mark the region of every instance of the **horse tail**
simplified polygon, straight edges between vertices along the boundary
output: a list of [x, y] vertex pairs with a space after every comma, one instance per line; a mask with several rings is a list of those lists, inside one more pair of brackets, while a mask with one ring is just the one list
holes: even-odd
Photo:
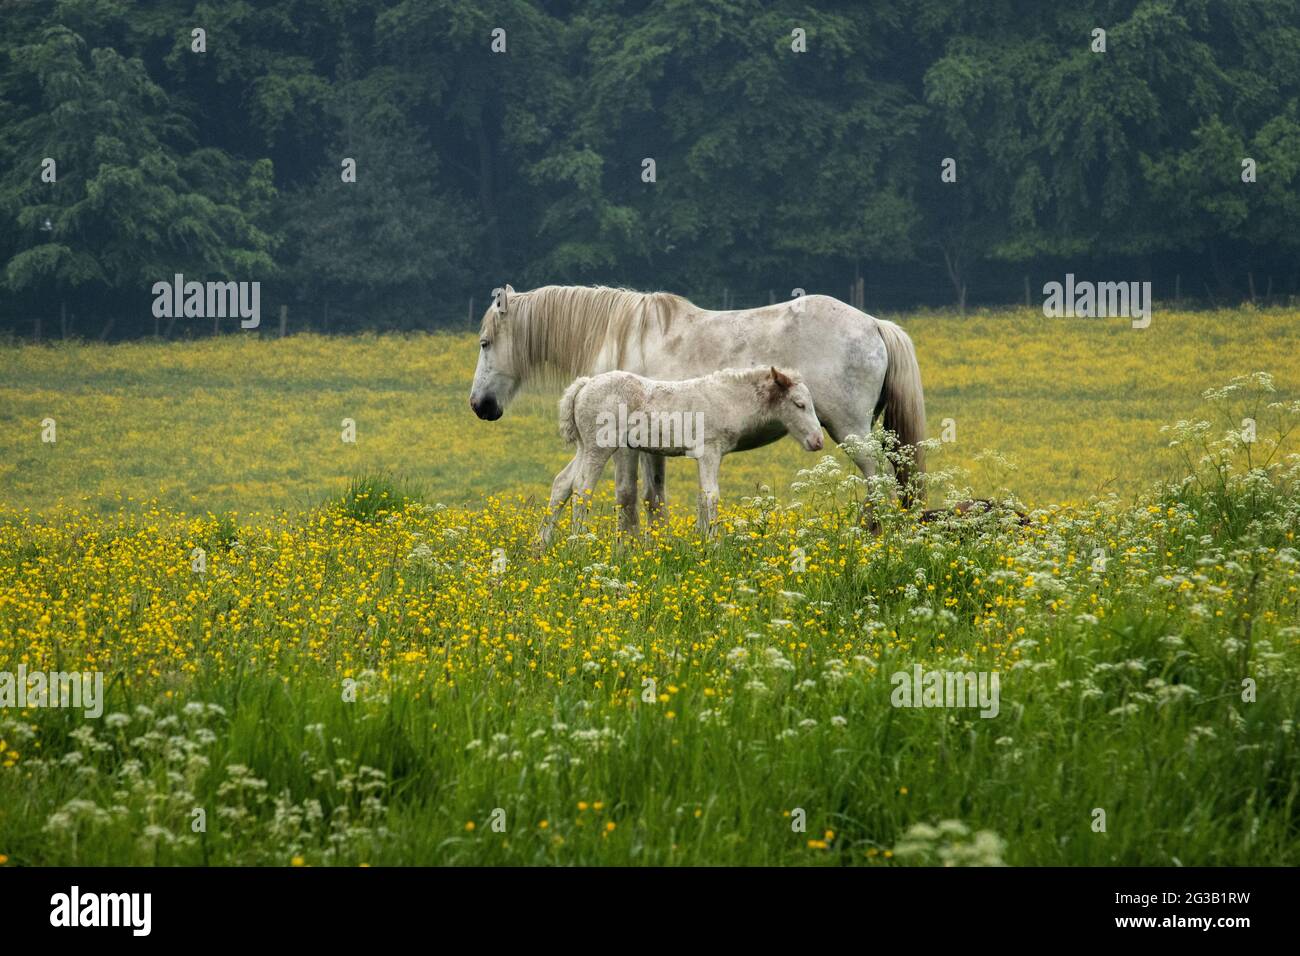
[[893, 322], [877, 319], [877, 325], [886, 347], [887, 365], [877, 412], [883, 410], [883, 427], [896, 435], [904, 459], [895, 469], [904, 508], [912, 505], [910, 482], [914, 471], [917, 475], [925, 473], [924, 449], [920, 444], [926, 437], [925, 407], [920, 372], [913, 344], [906, 332]]
[[579, 434], [575, 416], [575, 405], [578, 394], [585, 385], [590, 381], [590, 377], [581, 377], [574, 380], [565, 391], [559, 403], [559, 428], [561, 436], [567, 444], [573, 444], [578, 440]]

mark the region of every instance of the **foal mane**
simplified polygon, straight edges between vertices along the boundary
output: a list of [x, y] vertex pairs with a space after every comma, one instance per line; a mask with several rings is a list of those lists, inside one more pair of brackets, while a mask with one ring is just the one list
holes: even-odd
[[[751, 383], [756, 384], [771, 377], [772, 366], [756, 366], [745, 368], [725, 368], [711, 373], [705, 377], [718, 381], [725, 381]], [[802, 374], [794, 370], [784, 369], [782, 372], [795, 384], [803, 382]]]
[[645, 293], [621, 288], [550, 285], [508, 297], [504, 319], [492, 308], [483, 319], [482, 334], [492, 335], [501, 321], [508, 325], [509, 365], [520, 378], [538, 380], [547, 385], [566, 385], [574, 375], [586, 374], [607, 344], [613, 345], [617, 368], [622, 365], [629, 343], [644, 340], [648, 334], [665, 334], [677, 318], [693, 307], [684, 297], [662, 292]]

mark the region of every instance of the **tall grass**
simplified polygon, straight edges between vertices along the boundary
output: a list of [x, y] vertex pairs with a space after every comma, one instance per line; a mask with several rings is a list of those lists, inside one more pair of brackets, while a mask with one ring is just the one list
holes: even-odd
[[[1300, 409], [1272, 400], [1269, 380], [1255, 376], [1210, 399], [1230, 406], [1228, 435], [1184, 421], [1170, 439], [1194, 451], [1183, 476], [1130, 505], [1112, 497], [1034, 512], [1027, 528], [1002, 513], [928, 525], [890, 509], [883, 485], [864, 483], [829, 458], [798, 476], [796, 505], [762, 494], [726, 511], [719, 540], [698, 542], [685, 511], [643, 541], [615, 538], [611, 506], [548, 553], [533, 553], [538, 508], [494, 499], [473, 512], [420, 502], [386, 479], [360, 478], [341, 502], [230, 532], [221, 522], [159, 512], [49, 523], [11, 512], [0, 524], [0, 666], [102, 669], [110, 686], [102, 720], [64, 709], [0, 710], [0, 853], [25, 864], [695, 864], [890, 865], [912, 863], [1295, 865], [1300, 787], [1299, 459], [1267, 454]], [[896, 706], [897, 679], [923, 669], [999, 674], [998, 714], [983, 718], [978, 708]], [[1248, 407], [1278, 417], [1250, 446], [1231, 437]], [[203, 575], [189, 569], [189, 550], [218, 531], [230, 547], [213, 552]], [[879, 517], [879, 534], [865, 530], [864, 509]]]

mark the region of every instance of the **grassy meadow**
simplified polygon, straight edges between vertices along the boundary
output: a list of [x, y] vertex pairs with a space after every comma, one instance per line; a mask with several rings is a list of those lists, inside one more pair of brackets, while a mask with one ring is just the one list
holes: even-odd
[[[541, 554], [532, 545], [550, 478], [568, 456], [555, 433], [553, 396], [527, 396], [498, 423], [477, 422], [467, 408], [474, 335], [261, 339], [234, 336], [190, 342], [0, 347], [0, 675], [23, 668], [103, 674], [103, 714], [68, 707], [0, 706], [0, 865], [770, 864], [791, 865], [1294, 865], [1300, 861], [1300, 430], [1300, 314], [1247, 310], [1157, 315], [1146, 331], [1115, 321], [1046, 319], [1032, 312], [903, 318], [921, 357], [932, 437], [956, 433], [932, 452], [934, 504], [949, 494], [1015, 495], [1031, 519], [1023, 526], [1008, 513], [929, 524], [889, 506], [887, 487], [861, 482], [838, 455], [806, 455], [789, 440], [724, 461], [722, 529], [712, 542], [694, 537], [692, 465], [671, 463], [669, 524], [633, 541], [615, 537], [609, 490], [591, 525]], [[911, 706], [898, 692], [916, 673], [998, 675], [996, 707]], [[341, 442], [342, 418], [356, 421], [356, 444]], [[860, 519], [868, 503], [882, 526], [870, 534]], [[57, 442], [40, 441], [44, 419], [55, 419]], [[1242, 419], [1256, 422], [1255, 442], [1242, 441]]]
[[[114, 512], [128, 499], [155, 500], [169, 508], [196, 513], [306, 508], [338, 493], [352, 475], [383, 470], [422, 484], [432, 501], [478, 508], [487, 494], [544, 498], [553, 476], [569, 457], [556, 436], [554, 395], [524, 395], [502, 420], [491, 424], [475, 419], [466, 404], [478, 348], [474, 334], [334, 338], [306, 335], [280, 340], [237, 335], [175, 343], [81, 344], [0, 348], [0, 503], [44, 514], [61, 504]], [[987, 497], [1006, 485], [1031, 505], [1079, 501], [1111, 490], [1130, 497], [1166, 475], [1173, 459], [1161, 453], [1159, 426], [1195, 413], [1201, 390], [1257, 370], [1272, 372], [1283, 395], [1300, 390], [1300, 313], [1240, 310], [1159, 314], [1147, 330], [1133, 330], [1122, 320], [1047, 319], [1037, 312], [905, 317], [902, 322], [918, 346], [931, 435], [938, 439], [953, 422], [936, 463], [970, 469], [976, 492]], [[733, 500], [766, 485], [782, 493], [810, 456], [788, 440], [725, 461], [722, 493]], [[670, 461], [670, 494], [692, 507], [695, 480], [692, 463]], [[54, 419], [58, 442], [41, 443], [41, 421]], [[345, 417], [356, 422], [356, 444], [340, 440]]]

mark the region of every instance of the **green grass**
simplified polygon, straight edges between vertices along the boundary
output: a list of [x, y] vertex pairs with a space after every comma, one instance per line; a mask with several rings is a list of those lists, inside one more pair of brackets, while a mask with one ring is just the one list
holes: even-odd
[[[614, 540], [609, 514], [541, 556], [530, 549], [538, 511], [513, 503], [467, 512], [412, 502], [378, 514], [366, 502], [402, 494], [387, 478], [359, 479], [347, 500], [270, 526], [154, 514], [33, 524], [13, 515], [0, 534], [0, 634], [0, 664], [103, 668], [110, 687], [103, 720], [53, 708], [0, 713], [0, 852], [20, 864], [688, 864], [885, 865], [944, 862], [1034, 865], [1293, 865], [1300, 860], [1300, 621], [1300, 463], [1260, 465], [1259, 452], [1183, 429], [1181, 439], [1199, 441], [1194, 472], [1130, 506], [1113, 499], [1038, 514], [1028, 529], [992, 516], [945, 527], [883, 510], [880, 536], [863, 534], [844, 474], [827, 464], [800, 478], [801, 509], [759, 499], [729, 510], [721, 539], [701, 545], [682, 514], [669, 533], [641, 543]], [[914, 669], [999, 673], [999, 709], [895, 707], [893, 675]], [[220, 543], [202, 577], [186, 571], [196, 541]]]
[[[538, 497], [567, 453], [555, 437], [550, 399], [530, 398], [493, 426], [467, 417], [464, 337], [436, 336], [25, 348], [0, 351], [0, 678], [19, 667], [102, 672], [108, 690], [102, 718], [50, 707], [0, 710], [0, 864], [741, 864], [1290, 865], [1300, 862], [1300, 465], [1294, 457], [1295, 325], [1292, 315], [1174, 316], [1148, 340], [1099, 326], [1045, 326], [1040, 316], [911, 319], [926, 367], [932, 432], [953, 413], [959, 441], [935, 452], [936, 502], [966, 479], [942, 477], [951, 464], [972, 466], [981, 495], [1007, 484], [1038, 509], [1029, 527], [995, 517], [924, 525], [875, 501], [879, 535], [860, 524], [863, 489], [837, 462], [801, 454], [790, 442], [729, 460], [720, 538], [698, 541], [682, 469], [670, 527], [642, 540], [617, 539], [608, 492], [583, 534], [563, 523], [554, 549], [537, 553]], [[916, 667], [1000, 676], [999, 710], [894, 707], [894, 676]], [[1243, 379], [1199, 410], [1201, 388], [1226, 379], [1206, 365], [1274, 367], [1277, 380]], [[989, 444], [1022, 458], [1019, 473], [973, 457]], [[1227, 354], [1208, 354], [1197, 334], [1238, 336]], [[1259, 421], [1260, 442], [1246, 446], [1237, 437], [1244, 416]], [[38, 442], [44, 415], [59, 421], [59, 443]], [[342, 418], [357, 421], [357, 445], [340, 441]], [[1213, 419], [1160, 435], [1159, 421]], [[743, 500], [761, 480], [785, 492]], [[1123, 492], [1065, 506], [1099, 487]]]
[[337, 502], [341, 513], [357, 521], [373, 522], [388, 514], [424, 500], [424, 492], [416, 483], [408, 479], [400, 479], [383, 472], [370, 472], [351, 479]]
[[[1014, 865], [1294, 865], [1297, 749], [1282, 723], [1297, 720], [1294, 682], [1279, 684], [1254, 706], [1234, 705], [1230, 674], [1184, 668], [1184, 679], [1220, 692], [1207, 700], [1126, 719], [1106, 715], [1149, 678], [1178, 668], [1149, 623], [1138, 613], [1117, 622], [1110, 641], [1081, 642], [1044, 672], [1007, 676], [1003, 718], [987, 721], [966, 712], [893, 709], [885, 676], [801, 694], [792, 689], [807, 672], [771, 682], [771, 695], [738, 695], [725, 726], [691, 727], [704, 701], [680, 702], [677, 722], [648, 706], [591, 714], [582, 694], [567, 691], [543, 702], [521, 687], [526, 700], [507, 708], [502, 688], [473, 684], [454, 694], [400, 690], [380, 702], [342, 703], [337, 682], [296, 679], [291, 690], [266, 677], [199, 688], [193, 695], [221, 705], [229, 716], [181, 719], [188, 740], [207, 725], [218, 740], [196, 748], [214, 767], [191, 773], [175, 762], [192, 797], [165, 776], [169, 761], [126, 742], [154, 726], [153, 717], [104, 735], [115, 749], [89, 757], [84, 765], [120, 772], [123, 756], [144, 758], [140, 783], [95, 783], [70, 772], [54, 773], [33, 789], [5, 786], [4, 847], [15, 862], [50, 864], [287, 864], [297, 855], [314, 864], [640, 863], [645, 864], [867, 864], [901, 841], [912, 824], [955, 819], [1004, 839], [1003, 860]], [[129, 808], [123, 818], [47, 829], [48, 816], [73, 799]], [[1142, 677], [1111, 671], [1101, 685], [1103, 696], [1086, 704], [1057, 684], [1095, 678], [1098, 664], [1147, 663]], [[373, 812], [363, 806], [364, 794], [339, 783], [364, 767], [376, 768]], [[265, 789], [219, 793], [233, 765], [244, 765]], [[611, 729], [605, 747], [577, 743], [557, 726]], [[355, 831], [333, 844], [329, 823], [343, 807]], [[182, 846], [142, 838], [148, 820], [183, 840]], [[323, 821], [293, 823], [312, 800], [321, 802]], [[208, 832], [191, 833], [194, 807], [209, 808]], [[1217, 739], [1188, 743], [1195, 726], [1216, 727]], [[808, 833], [794, 832], [787, 813], [806, 810]], [[1106, 811], [1106, 833], [1092, 831], [1096, 808]], [[808, 848], [829, 829], [835, 832], [827, 850]], [[1239, 711], [1243, 725], [1229, 732], [1225, 715]], [[496, 809], [504, 811], [504, 833], [491, 829]], [[77, 749], [50, 729], [48, 743]], [[556, 751], [554, 771], [535, 769]], [[273, 807], [281, 793], [297, 813]]]
[[[569, 458], [556, 433], [555, 394], [526, 394], [495, 424], [476, 420], [467, 405], [477, 352], [475, 335], [461, 334], [331, 337], [305, 335], [279, 340], [237, 335], [180, 343], [0, 345], [0, 502], [46, 514], [61, 503], [109, 513], [154, 498], [173, 510], [250, 512], [315, 506], [337, 494], [351, 476], [384, 471], [420, 482], [432, 501], [477, 508], [490, 493], [545, 498], [552, 478]], [[1167, 473], [1171, 463], [1159, 453], [1159, 426], [1193, 413], [1203, 387], [1255, 370], [1272, 371], [1283, 394], [1300, 392], [1300, 316], [1295, 311], [1242, 309], [1200, 313], [1157, 313], [1149, 330], [1133, 330], [1123, 321], [1049, 319], [1029, 310], [906, 316], [900, 320], [915, 340], [924, 380], [930, 435], [939, 436], [950, 421], [957, 441], [943, 445], [942, 463], [968, 467], [980, 495], [994, 494], [1006, 482], [1031, 504], [1082, 500], [1103, 490], [1133, 496]], [[809, 458], [795, 443], [786, 440], [727, 459], [722, 470], [723, 498], [734, 500], [765, 484], [781, 492]], [[670, 496], [691, 502], [696, 482], [691, 462], [671, 461]], [[983, 450], [995, 449], [1017, 464], [1009, 475], [976, 460]], [[55, 419], [58, 442], [42, 443], [40, 422]], [[356, 422], [356, 443], [340, 440], [345, 417]]]

